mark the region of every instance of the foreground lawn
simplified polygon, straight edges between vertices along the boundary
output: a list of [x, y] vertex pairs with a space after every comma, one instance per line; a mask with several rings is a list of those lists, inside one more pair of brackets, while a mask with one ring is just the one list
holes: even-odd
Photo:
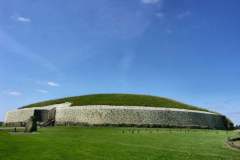
[[39, 130], [39, 133], [33, 134], [10, 134], [6, 131], [0, 131], [0, 160], [67, 160], [104, 159], [108, 160], [112, 159], [117, 160], [121, 159], [124, 160], [145, 160], [159, 159], [170, 160], [186, 160], [190, 159], [195, 160], [240, 160], [240, 151], [230, 149], [225, 143], [227, 137], [234, 135], [234, 132], [199, 130], [171, 129], [143, 129], [121, 128], [91, 128], [69, 127], [55, 127], [53, 128], [43, 128]]

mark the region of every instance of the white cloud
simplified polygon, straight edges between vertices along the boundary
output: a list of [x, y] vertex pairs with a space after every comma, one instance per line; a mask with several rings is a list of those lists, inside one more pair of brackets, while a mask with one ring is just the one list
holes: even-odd
[[191, 12], [189, 11], [186, 11], [179, 13], [177, 16], [178, 19], [182, 19], [191, 15]]
[[47, 82], [48, 85], [54, 87], [58, 87], [60, 85], [58, 83], [51, 81]]
[[166, 33], [171, 34], [173, 33], [173, 30], [168, 28], [167, 30], [166, 28]]
[[164, 13], [160, 12], [155, 14], [157, 15], [156, 16], [161, 19], [165, 17]]
[[161, 2], [163, 0], [141, 0], [142, 3], [147, 4], [155, 4]]
[[121, 75], [121, 78], [119, 79], [121, 86], [122, 87], [127, 89], [129, 86], [129, 81], [128, 77], [130, 77], [127, 75], [131, 74], [131, 69], [134, 65], [135, 60], [137, 55], [136, 54], [134, 50], [126, 50], [124, 51], [123, 52], [122, 57], [119, 58], [118, 68], [119, 70], [119, 75]]
[[12, 96], [21, 96], [23, 94], [21, 92], [15, 91], [9, 91], [8, 94]]
[[19, 16], [18, 18], [17, 16], [17, 21], [27, 23], [31, 22], [31, 19], [26, 17]]
[[49, 93], [48, 92], [47, 90], [39, 89], [35, 91], [37, 91], [37, 92], [45, 94], [45, 93]]
[[127, 72], [132, 66], [132, 65], [134, 62], [136, 56], [134, 52], [128, 51], [127, 51], [120, 60], [120, 68], [123, 72]]

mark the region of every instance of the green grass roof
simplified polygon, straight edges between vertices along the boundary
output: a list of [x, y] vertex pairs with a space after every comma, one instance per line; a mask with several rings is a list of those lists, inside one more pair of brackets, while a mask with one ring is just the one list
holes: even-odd
[[183, 103], [170, 99], [161, 97], [145, 95], [127, 94], [95, 94], [93, 95], [86, 95], [73, 97], [69, 97], [58, 99], [45, 101], [28, 105], [21, 108], [38, 107], [40, 107], [49, 105], [58, 104], [66, 102], [68, 102], [72, 103], [72, 106], [93, 105], [103, 105], [124, 106], [136, 106], [157, 107], [175, 108], [184, 109], [197, 110], [204, 111], [208, 111], [205, 109]]

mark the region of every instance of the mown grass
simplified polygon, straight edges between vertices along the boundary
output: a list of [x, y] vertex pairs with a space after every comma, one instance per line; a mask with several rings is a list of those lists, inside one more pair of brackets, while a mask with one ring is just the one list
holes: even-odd
[[205, 109], [183, 103], [170, 99], [162, 97], [153, 96], [145, 95], [123, 94], [96, 94], [94, 95], [86, 95], [82, 96], [70, 97], [60, 99], [52, 100], [36, 103], [22, 107], [25, 108], [34, 107], [38, 107], [67, 102], [71, 102], [73, 106], [92, 105], [103, 105], [124, 106], [138, 106], [159, 107], [174, 108], [195, 110], [208, 111]]
[[0, 159], [3, 160], [84, 160], [88, 159], [95, 160], [166, 160], [240, 160], [240, 151], [230, 149], [225, 143], [228, 137], [237, 133], [232, 132], [208, 130], [166, 129], [122, 128], [103, 128], [105, 127], [93, 128], [67, 127], [55, 127], [53, 128], [41, 128], [37, 134], [20, 134], [12, 135], [5, 131], [0, 131]]

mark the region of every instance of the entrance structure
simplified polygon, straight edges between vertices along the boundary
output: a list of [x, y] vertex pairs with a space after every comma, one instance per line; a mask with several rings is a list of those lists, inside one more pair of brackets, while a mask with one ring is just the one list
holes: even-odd
[[56, 109], [54, 108], [52, 109], [35, 109], [34, 112], [34, 116], [39, 124], [41, 126], [45, 126], [54, 125], [55, 121], [55, 117]]

